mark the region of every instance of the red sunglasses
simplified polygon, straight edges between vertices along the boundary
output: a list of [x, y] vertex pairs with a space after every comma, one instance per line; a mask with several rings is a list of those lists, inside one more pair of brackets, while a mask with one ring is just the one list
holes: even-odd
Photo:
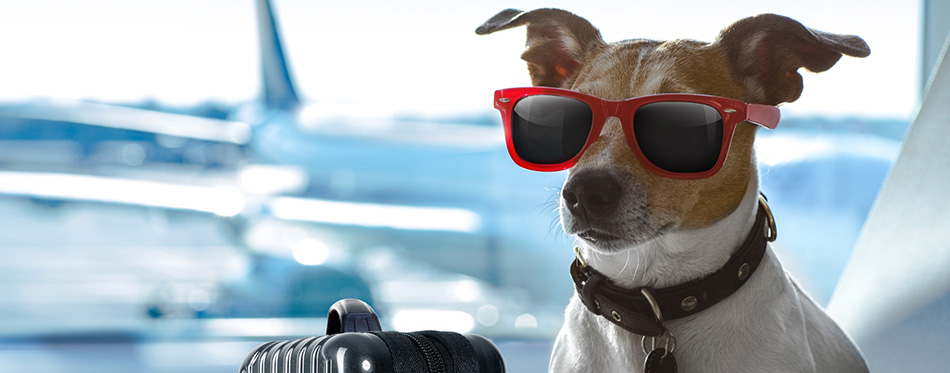
[[547, 87], [506, 88], [496, 91], [494, 105], [502, 114], [508, 150], [513, 160], [523, 168], [538, 171], [560, 171], [574, 166], [588, 147], [598, 139], [607, 117], [619, 118], [629, 146], [644, 166], [657, 175], [678, 179], [699, 179], [712, 176], [723, 166], [737, 122], [747, 121], [772, 130], [778, 125], [780, 110], [774, 106], [747, 103], [729, 98], [692, 94], [659, 94], [617, 101], [605, 100], [574, 91]]

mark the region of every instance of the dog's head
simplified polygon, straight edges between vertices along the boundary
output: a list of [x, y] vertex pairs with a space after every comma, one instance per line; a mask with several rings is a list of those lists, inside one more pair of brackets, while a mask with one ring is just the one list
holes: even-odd
[[[657, 41], [637, 39], [605, 44], [598, 30], [583, 18], [561, 9], [540, 9], [528, 12], [510, 9], [498, 13], [477, 29], [475, 33], [486, 34], [518, 26], [527, 25], [526, 51], [522, 54], [534, 85], [565, 88], [611, 101], [662, 93], [691, 93], [727, 97], [750, 103], [773, 105], [797, 100], [803, 90], [802, 79], [797, 70], [803, 67], [813, 72], [822, 72], [832, 67], [843, 54], [861, 57], [869, 55], [868, 46], [860, 37], [827, 33], [810, 29], [789, 18], [772, 14], [764, 14], [743, 19], [729, 26], [711, 43], [688, 40]], [[683, 180], [659, 176], [646, 168], [631, 150], [617, 118], [611, 116], [605, 123], [599, 139], [592, 144], [570, 171], [561, 193], [561, 221], [566, 232], [577, 236], [597, 251], [610, 252], [638, 245], [668, 232], [701, 228], [722, 219], [737, 207], [757, 174], [753, 153], [754, 125], [744, 122], [736, 127], [725, 163], [715, 175], [703, 179]]]

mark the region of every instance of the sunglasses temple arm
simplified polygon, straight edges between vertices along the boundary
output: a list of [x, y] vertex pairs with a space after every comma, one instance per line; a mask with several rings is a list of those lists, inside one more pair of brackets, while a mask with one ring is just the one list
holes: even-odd
[[747, 104], [747, 116], [746, 120], [755, 124], [771, 129], [775, 129], [779, 122], [780, 116], [780, 112], [779, 108], [775, 106], [755, 104]]

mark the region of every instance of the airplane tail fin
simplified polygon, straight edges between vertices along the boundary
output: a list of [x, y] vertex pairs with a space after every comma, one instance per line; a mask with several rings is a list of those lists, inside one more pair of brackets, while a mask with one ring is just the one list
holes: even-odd
[[293, 83], [283, 49], [271, 2], [267, 0], [257, 0], [256, 4], [258, 20], [258, 30], [260, 47], [262, 82], [262, 100], [267, 109], [289, 110], [299, 106], [300, 102]]

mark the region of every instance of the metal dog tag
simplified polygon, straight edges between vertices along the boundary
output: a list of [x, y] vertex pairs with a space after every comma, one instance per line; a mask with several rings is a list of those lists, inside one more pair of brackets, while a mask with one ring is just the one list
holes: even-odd
[[661, 347], [650, 352], [645, 361], [644, 370], [645, 373], [673, 373], [677, 372], [677, 364], [673, 355], [672, 352], [667, 352], [666, 349]]

